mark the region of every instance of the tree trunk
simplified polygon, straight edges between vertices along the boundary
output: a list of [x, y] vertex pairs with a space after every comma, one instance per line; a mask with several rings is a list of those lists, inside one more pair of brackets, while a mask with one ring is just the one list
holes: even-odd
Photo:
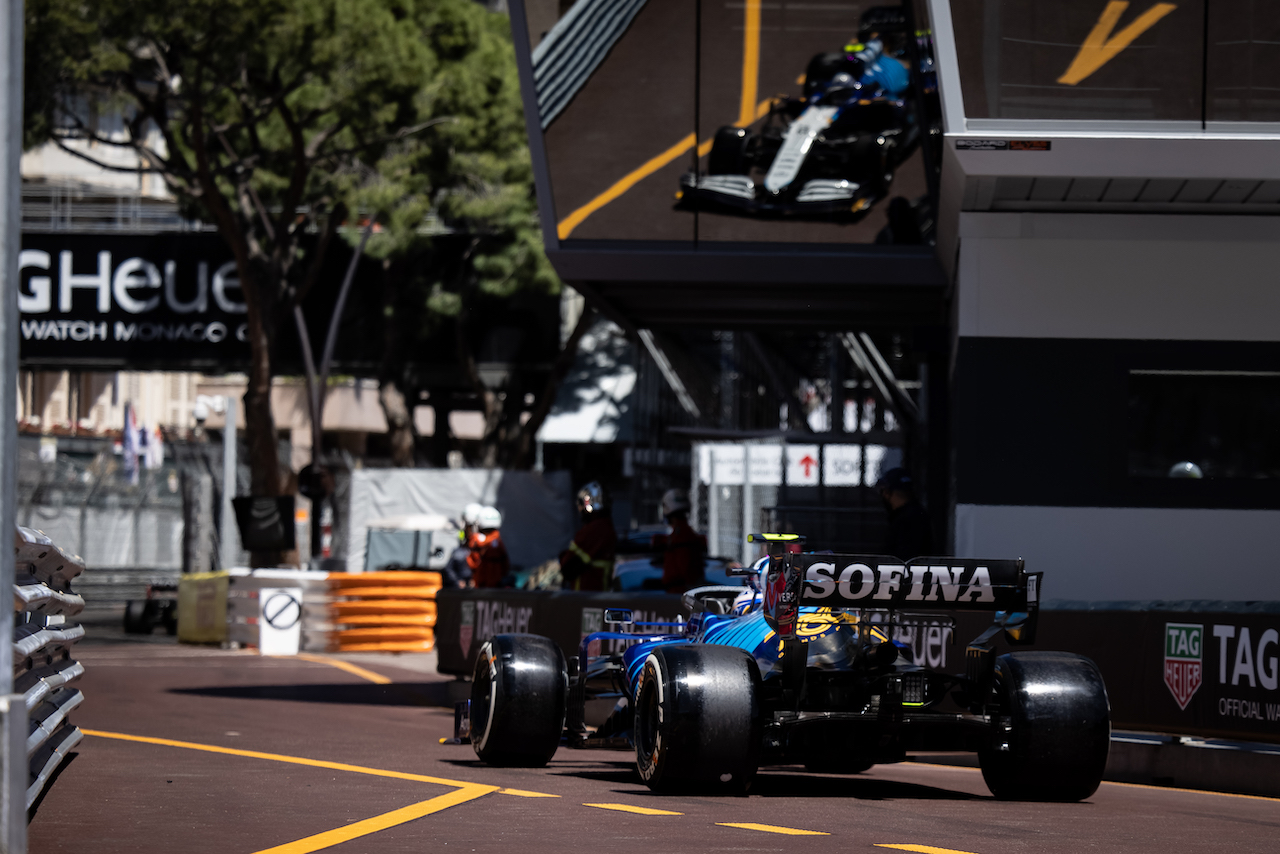
[[[277, 497], [283, 492], [278, 450], [278, 441], [271, 405], [272, 378], [271, 355], [271, 332], [265, 315], [274, 310], [274, 304], [263, 305], [267, 300], [248, 300], [247, 332], [251, 355], [251, 363], [243, 402], [245, 411], [245, 434], [250, 472], [250, 495], [255, 496]], [[275, 551], [250, 553], [250, 564], [254, 567], [271, 567], [280, 564], [280, 553]], [[242, 277], [242, 287], [246, 293], [253, 287], [260, 296], [266, 291], [258, 281], [246, 281]]]
[[398, 467], [412, 467], [415, 462], [415, 433], [412, 414], [405, 397], [393, 379], [385, 378], [380, 382], [379, 399], [387, 423], [391, 454], [393, 464]]

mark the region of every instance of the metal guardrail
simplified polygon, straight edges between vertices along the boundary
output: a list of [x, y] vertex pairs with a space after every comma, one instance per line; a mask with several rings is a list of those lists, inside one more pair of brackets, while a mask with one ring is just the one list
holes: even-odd
[[565, 109], [626, 30], [647, 0], [578, 0], [535, 48], [532, 54], [532, 63], [541, 127], [545, 130], [561, 111]]
[[71, 581], [85, 572], [84, 560], [59, 548], [42, 532], [18, 526], [15, 539], [15, 577], [14, 592], [15, 624], [13, 642], [14, 692], [23, 695], [29, 726], [26, 743], [30, 775], [26, 798], [28, 810], [36, 802], [56, 771], [82, 739], [80, 730], [70, 723], [68, 716], [85, 699], [79, 690], [69, 686], [85, 672], [83, 666], [72, 657], [72, 646], [85, 636], [83, 626], [66, 621], [84, 610], [84, 598], [71, 590]]

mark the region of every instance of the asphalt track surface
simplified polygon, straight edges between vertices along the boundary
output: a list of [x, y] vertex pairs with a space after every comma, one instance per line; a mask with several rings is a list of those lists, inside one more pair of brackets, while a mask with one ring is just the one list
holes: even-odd
[[[564, 222], [615, 185], [693, 135], [704, 148], [701, 166], [706, 167], [705, 151], [717, 128], [742, 119], [744, 91], [755, 87], [755, 104], [782, 94], [801, 95], [800, 77], [814, 53], [837, 50], [856, 35], [860, 16], [873, 2], [759, 2], [757, 58], [752, 64], [746, 50], [747, 3], [742, 0], [649, 0], [597, 70], [545, 133], [556, 218], [566, 239], [685, 241], [871, 243], [886, 223], [884, 201], [855, 223], [789, 221], [674, 209], [680, 176], [695, 166], [693, 146], [644, 176], [565, 233]], [[890, 194], [916, 199], [927, 191], [919, 151], [897, 169]]]
[[87, 699], [72, 719], [87, 733], [76, 755], [53, 784], [30, 825], [30, 852], [301, 854], [305, 852], [667, 852], [704, 851], [871, 852], [892, 850], [1010, 854], [1017, 852], [1274, 852], [1280, 824], [1280, 800], [1108, 783], [1082, 804], [1030, 804], [994, 801], [976, 769], [913, 763], [881, 767], [856, 776], [814, 775], [790, 768], [762, 772], [748, 797], [669, 797], [653, 795], [639, 782], [627, 752], [562, 750], [546, 769], [495, 769], [479, 764], [470, 747], [438, 743], [452, 732], [451, 683], [434, 673], [432, 655], [265, 658], [249, 653], [179, 645], [157, 637], [149, 643], [88, 643], [76, 648], [88, 671], [79, 684]]

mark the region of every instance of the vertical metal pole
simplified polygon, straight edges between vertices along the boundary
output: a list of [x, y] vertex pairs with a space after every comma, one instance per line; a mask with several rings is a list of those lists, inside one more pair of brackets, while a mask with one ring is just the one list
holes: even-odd
[[742, 508], [742, 535], [740, 539], [741, 559], [744, 566], [750, 566], [753, 548], [751, 544], [747, 542], [747, 535], [753, 532], [754, 527], [752, 517], [754, 512], [753, 503], [751, 469], [751, 456], [752, 442], [743, 442], [744, 470]]
[[693, 443], [691, 454], [691, 472], [689, 496], [691, 506], [690, 517], [690, 523], [697, 530], [707, 530], [701, 524], [700, 489], [701, 480], [700, 471], [701, 444]]
[[[17, 302], [21, 235], [20, 162], [22, 148], [23, 40], [23, 0], [7, 0], [0, 21], [0, 127], [0, 286], [4, 295], [0, 308], [0, 537], [12, 537], [16, 523], [16, 388], [18, 365], [18, 317]], [[27, 812], [25, 799], [30, 774], [26, 752], [27, 718], [24, 698], [12, 696], [14, 610], [7, 605], [0, 609], [0, 715], [2, 719], [3, 778], [0, 782], [0, 854], [21, 854], [26, 851]], [[12, 590], [15, 578], [14, 550], [6, 546], [0, 549], [0, 590]]]
[[237, 413], [235, 397], [225, 396], [225, 420], [223, 444], [223, 469], [222, 502], [220, 534], [221, 552], [221, 569], [226, 570], [235, 565], [238, 554], [238, 531], [235, 522], [232, 500], [236, 491], [237, 449]]
[[717, 480], [716, 445], [709, 445], [709, 467], [710, 471], [708, 497], [708, 535], [709, 549], [712, 557], [721, 556], [719, 537], [719, 509], [720, 503], [719, 486]]

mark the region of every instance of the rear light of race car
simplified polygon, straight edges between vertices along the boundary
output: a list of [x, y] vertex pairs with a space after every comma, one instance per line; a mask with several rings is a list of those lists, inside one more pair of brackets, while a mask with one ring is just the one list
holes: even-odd
[[926, 705], [927, 699], [927, 681], [925, 672], [909, 672], [901, 675], [902, 701], [902, 705], [918, 707]]

